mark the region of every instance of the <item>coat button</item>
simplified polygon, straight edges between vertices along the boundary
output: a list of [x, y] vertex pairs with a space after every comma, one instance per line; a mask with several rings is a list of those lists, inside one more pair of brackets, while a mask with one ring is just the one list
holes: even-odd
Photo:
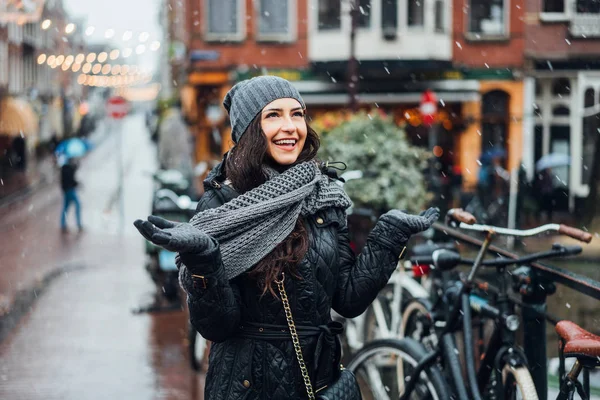
[[248, 380], [244, 380], [243, 382], [243, 386], [246, 388], [249, 388], [251, 385], [249, 381]]
[[321, 225], [322, 224], [324, 223], [324, 220], [320, 217], [316, 219], [317, 224]]

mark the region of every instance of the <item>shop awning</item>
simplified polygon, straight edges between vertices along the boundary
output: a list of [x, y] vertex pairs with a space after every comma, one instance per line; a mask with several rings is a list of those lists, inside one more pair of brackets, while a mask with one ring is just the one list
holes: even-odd
[[[360, 87], [361, 91], [358, 95], [359, 104], [404, 104], [419, 103], [424, 90], [429, 89], [433, 90], [439, 99], [445, 103], [458, 103], [476, 101], [480, 100], [479, 87], [479, 82], [471, 80], [444, 80], [440, 81], [416, 82], [361, 82]], [[307, 81], [298, 81], [293, 83], [301, 93], [306, 105], [344, 105], [349, 104], [349, 95], [344, 84], [339, 82]]]
[[6, 97], [0, 101], [0, 135], [18, 136], [19, 135], [28, 136], [37, 135], [38, 127], [38, 118], [36, 114], [29, 103], [21, 99], [10, 97]]
[[[402, 104], [419, 103], [423, 93], [416, 93], [363, 93], [358, 95], [358, 100], [360, 104]], [[344, 93], [322, 93], [318, 94], [302, 94], [303, 99], [307, 105], [348, 105], [350, 99], [348, 94]], [[455, 92], [439, 93], [435, 94], [446, 103], [456, 103], [478, 101], [480, 97], [479, 93], [475, 92]]]

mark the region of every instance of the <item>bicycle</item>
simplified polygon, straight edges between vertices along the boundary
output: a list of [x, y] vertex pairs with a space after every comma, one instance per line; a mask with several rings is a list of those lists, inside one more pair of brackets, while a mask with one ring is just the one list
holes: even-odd
[[[575, 229], [557, 225], [550, 225], [527, 231], [519, 231], [474, 224], [475, 218], [461, 210], [451, 210], [448, 214], [449, 220], [460, 224], [460, 228], [483, 231], [486, 237], [475, 260], [462, 260], [457, 253], [439, 250], [430, 261], [442, 274], [462, 263], [472, 264], [468, 277], [462, 282], [458, 281], [436, 293], [448, 300], [443, 308], [448, 318], [437, 320], [431, 317], [430, 307], [424, 306], [416, 309], [424, 310], [432, 324], [419, 335], [425, 346], [412, 338], [390, 341], [380, 341], [371, 343], [358, 353], [348, 366], [365, 383], [373, 398], [388, 398], [388, 392], [396, 390], [401, 399], [424, 398], [436, 399], [445, 397], [446, 390], [452, 391], [459, 399], [481, 399], [480, 390], [486, 389], [487, 398], [516, 398], [518, 391], [523, 399], [538, 399], [523, 353], [514, 345], [514, 332], [518, 327], [518, 319], [510, 312], [512, 307], [506, 295], [506, 288], [499, 291], [500, 302], [497, 308], [480, 300], [477, 304], [471, 294], [475, 285], [475, 276], [482, 264], [504, 269], [510, 265], [551, 257], [575, 254], [581, 251], [580, 247], [555, 246], [551, 251], [534, 254], [517, 259], [501, 259], [482, 261], [495, 233], [523, 236], [533, 235], [546, 231], [557, 231], [585, 241], [591, 240], [591, 235]], [[477, 374], [473, 361], [471, 325], [471, 307], [501, 326], [486, 349], [486, 355]], [[457, 348], [454, 339], [454, 333], [461, 330], [456, 324], [461, 320], [465, 340], [465, 351], [468, 386], [463, 380]], [[451, 385], [439, 380], [441, 371], [437, 365], [441, 363]], [[502, 380], [490, 380], [492, 370], [500, 371]], [[497, 382], [491, 389], [487, 382]], [[411, 317], [402, 320], [407, 324]], [[427, 342], [428, 336], [436, 339]], [[364, 397], [369, 399], [369, 392]]]
[[[592, 334], [571, 321], [564, 320], [558, 322], [555, 328], [560, 338], [559, 350], [561, 359], [574, 357], [576, 360], [569, 373], [562, 374], [560, 390], [557, 400], [570, 400], [574, 398], [575, 392], [584, 400], [589, 400], [589, 381], [584, 374], [584, 383], [582, 384], [578, 381], [578, 377], [584, 369], [592, 369], [600, 367], [600, 337]], [[563, 365], [560, 369], [564, 369]]]

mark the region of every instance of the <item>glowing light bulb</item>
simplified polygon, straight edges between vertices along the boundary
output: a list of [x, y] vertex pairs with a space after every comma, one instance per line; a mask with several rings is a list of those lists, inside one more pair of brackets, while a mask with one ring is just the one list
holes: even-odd
[[124, 32], [122, 39], [123, 41], [127, 41], [131, 39], [132, 37], [132, 32], [128, 30]]
[[82, 70], [83, 73], [88, 74], [92, 69], [92, 65], [91, 63], [87, 63], [83, 65]]
[[155, 51], [159, 49], [160, 47], [160, 42], [158, 41], [153, 41], [150, 46], [150, 49], [153, 51]]
[[65, 29], [65, 33], [67, 34], [71, 34], [75, 29], [75, 24], [71, 23], [70, 23], [66, 25]]
[[44, 62], [45, 62], [47, 58], [46, 54], [41, 54], [39, 55], [37, 61], [39, 65], [44, 64]]
[[94, 53], [89, 53], [86, 58], [86, 61], [89, 63], [93, 63], [96, 59], [96, 54]]
[[106, 30], [105, 34], [105, 38], [111, 38], [113, 37], [115, 33], [113, 29], [110, 29]]
[[85, 33], [87, 36], [91, 36], [94, 32], [95, 31], [95, 27], [94, 26], [90, 26], [86, 28]]
[[108, 54], [106, 52], [102, 52], [98, 54], [97, 61], [101, 63], [105, 62], [107, 60]]
[[46, 30], [51, 26], [52, 22], [50, 19], [47, 19], [42, 22], [41, 27], [44, 30]]
[[132, 53], [132, 49], [130, 48], [126, 48], [124, 49], [122, 54], [124, 58], [125, 58], [129, 57]]
[[117, 59], [119, 57], [120, 51], [117, 49], [115, 49], [110, 52], [110, 59], [113, 60]]

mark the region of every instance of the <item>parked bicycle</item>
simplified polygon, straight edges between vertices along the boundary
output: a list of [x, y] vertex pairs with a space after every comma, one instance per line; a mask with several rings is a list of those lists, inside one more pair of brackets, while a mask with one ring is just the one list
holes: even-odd
[[[451, 396], [459, 399], [504, 398], [538, 399], [537, 394], [527, 367], [527, 361], [522, 351], [515, 344], [514, 336], [519, 321], [513, 311], [515, 306], [508, 298], [508, 283], [505, 272], [508, 265], [523, 264], [550, 257], [572, 255], [581, 251], [580, 247], [554, 246], [550, 251], [538, 253], [515, 259], [501, 258], [483, 261], [484, 256], [495, 234], [522, 236], [532, 236], [543, 232], [555, 231], [589, 243], [591, 235], [576, 229], [553, 224], [526, 231], [513, 230], [475, 224], [474, 216], [452, 209], [448, 215], [450, 222], [460, 223], [460, 228], [484, 232], [486, 237], [475, 260], [463, 260], [457, 253], [443, 250], [436, 251], [430, 260], [419, 260], [433, 265], [433, 271], [440, 276], [432, 291], [431, 301], [418, 300], [407, 306], [403, 316], [403, 331], [406, 337], [402, 340], [390, 339], [377, 341], [367, 344], [347, 366], [358, 378], [365, 399], [384, 399], [391, 398], [412, 399], [445, 399]], [[498, 326], [484, 351], [485, 355], [477, 372], [473, 355], [472, 309], [481, 317], [492, 320]], [[493, 299], [476, 296], [477, 285], [475, 277], [481, 266], [494, 266], [500, 274], [500, 287]], [[454, 335], [457, 331], [463, 333], [466, 371], [467, 378], [465, 383]], [[463, 280], [451, 279], [450, 272], [460, 264], [472, 265], [468, 275]]]

